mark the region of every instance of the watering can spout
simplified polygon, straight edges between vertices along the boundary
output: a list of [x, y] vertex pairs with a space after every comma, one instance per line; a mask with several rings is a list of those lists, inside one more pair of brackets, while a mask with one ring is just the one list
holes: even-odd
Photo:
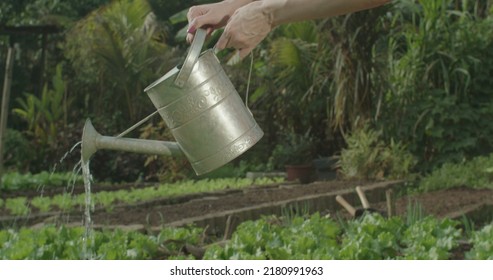
[[81, 154], [83, 163], [87, 163], [96, 151], [102, 149], [122, 151], [147, 154], [172, 156], [173, 157], [182, 157], [183, 153], [179, 145], [175, 142], [162, 141], [137, 139], [103, 136], [96, 131], [91, 122], [90, 119], [87, 119], [83, 130], [82, 141], [82, 149]]
[[100, 136], [100, 135], [95, 129], [90, 120], [91, 119], [87, 119], [84, 126], [83, 131], [82, 139], [81, 150], [82, 159], [83, 163], [87, 163], [92, 156], [97, 150], [96, 145], [96, 138]]

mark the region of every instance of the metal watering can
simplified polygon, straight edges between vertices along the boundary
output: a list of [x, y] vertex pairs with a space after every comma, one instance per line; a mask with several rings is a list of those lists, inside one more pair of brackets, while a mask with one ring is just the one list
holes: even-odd
[[96, 131], [88, 118], [83, 131], [82, 142], [82, 162], [88, 162], [91, 156], [99, 149], [104, 149], [179, 157], [184, 155], [190, 162], [197, 175], [203, 174], [220, 167], [234, 159], [256, 144], [263, 137], [263, 132], [254, 119], [250, 111], [248, 110], [221, 66], [212, 48], [201, 53], [206, 34], [205, 30], [199, 29], [183, 64], [176, 67], [144, 89], [175, 138], [176, 142], [137, 139], [103, 136]]

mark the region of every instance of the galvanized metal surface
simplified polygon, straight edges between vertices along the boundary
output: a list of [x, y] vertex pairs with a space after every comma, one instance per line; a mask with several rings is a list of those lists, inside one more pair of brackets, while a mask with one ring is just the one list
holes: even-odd
[[[190, 162], [193, 168], [198, 175], [206, 173], [222, 166], [242, 154], [257, 143], [263, 137], [263, 132], [256, 122], [251, 113], [246, 107], [235, 88], [224, 71], [213, 50], [207, 50], [200, 54], [205, 38], [205, 30], [199, 30], [183, 65], [180, 70], [177, 66], [144, 90], [171, 131], [177, 143], [167, 142], [110, 137], [98, 135], [94, 136], [95, 131], [92, 127], [87, 128], [87, 135], [83, 137], [83, 158], [89, 159], [92, 154], [98, 149], [111, 149], [145, 153], [165, 154], [173, 156], [180, 155], [175, 149], [180, 149]], [[166, 147], [171, 151], [165, 151], [162, 147]]]

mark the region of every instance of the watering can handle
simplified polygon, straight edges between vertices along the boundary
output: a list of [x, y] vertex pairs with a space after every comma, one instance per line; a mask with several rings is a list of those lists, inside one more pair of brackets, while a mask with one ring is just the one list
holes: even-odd
[[203, 29], [198, 29], [195, 34], [194, 39], [191, 45], [190, 49], [182, 66], [174, 82], [176, 86], [182, 88], [188, 80], [195, 64], [197, 61], [201, 52], [206, 36], [206, 31]]

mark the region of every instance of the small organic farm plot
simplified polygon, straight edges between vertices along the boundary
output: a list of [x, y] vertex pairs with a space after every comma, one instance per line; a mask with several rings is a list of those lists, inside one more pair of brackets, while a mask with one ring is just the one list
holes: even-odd
[[[190, 181], [158, 186], [93, 187], [93, 206], [92, 217], [94, 232], [93, 241], [83, 245], [84, 196], [76, 186], [72, 195], [62, 188], [58, 194], [54, 191], [41, 202], [38, 190], [32, 193], [24, 192], [22, 198], [11, 195], [0, 202], [1, 211], [0, 258], [28, 259], [49, 258], [76, 259], [89, 257], [79, 250], [85, 245], [91, 253], [90, 258], [122, 259], [191, 258], [226, 259], [233, 258], [288, 259], [436, 259], [465, 258], [478, 259], [493, 258], [492, 227], [493, 190], [481, 189], [455, 188], [413, 195], [401, 196], [404, 183], [399, 181], [368, 182], [352, 181], [329, 181], [299, 184], [269, 179], [253, 181], [231, 180]], [[357, 208], [361, 205], [355, 190], [355, 186], [361, 186], [373, 208], [383, 213], [387, 211], [386, 195], [389, 189], [397, 196], [391, 202], [397, 215], [389, 219], [375, 213], [353, 221], [336, 201], [335, 196], [340, 195]]]

